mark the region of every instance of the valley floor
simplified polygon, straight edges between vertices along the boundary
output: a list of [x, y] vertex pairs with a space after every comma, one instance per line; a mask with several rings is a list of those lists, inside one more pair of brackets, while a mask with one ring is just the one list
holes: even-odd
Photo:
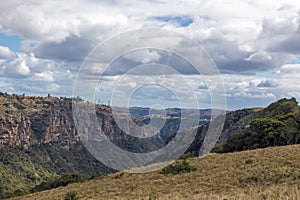
[[15, 199], [34, 199], [38, 200], [43, 199], [63, 199], [69, 191], [75, 191], [80, 199], [142, 199], [146, 200], [151, 199], [241, 199], [249, 200], [268, 199], [300, 199], [300, 145], [292, 145], [294, 146], [276, 147], [233, 153], [221, 154], [211, 154], [203, 158], [192, 158], [188, 160], [189, 164], [196, 167], [198, 170], [188, 173], [173, 175], [165, 175], [158, 172], [154, 172], [143, 174], [133, 174], [120, 172], [101, 177], [81, 183], [71, 184], [67, 186], [14, 198]]

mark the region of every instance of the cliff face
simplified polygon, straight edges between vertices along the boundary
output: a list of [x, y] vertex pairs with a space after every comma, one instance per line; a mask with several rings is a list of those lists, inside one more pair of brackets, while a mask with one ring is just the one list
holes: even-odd
[[[26, 148], [31, 145], [55, 142], [67, 145], [79, 141], [79, 137], [75, 128], [72, 113], [72, 98], [32, 97], [15, 95], [11, 95], [0, 93], [0, 148], [6, 146], [22, 146]], [[105, 106], [96, 105], [97, 114], [99, 115], [99, 123], [107, 136], [111, 139], [120, 139], [124, 134], [115, 124], [111, 116], [111, 109]], [[86, 124], [86, 128], [90, 128], [91, 124]]]
[[65, 143], [78, 140], [78, 137], [76, 133], [72, 119], [70, 115], [71, 101], [69, 100], [54, 98], [29, 97], [13, 95], [1, 94], [0, 99], [0, 147], [7, 146], [22, 146], [26, 148], [30, 145], [34, 144], [47, 143], [54, 141], [59, 141]]
[[[72, 112], [72, 99], [68, 98], [40, 97], [32, 97], [16, 95], [11, 95], [0, 93], [0, 148], [6, 146], [21, 146], [25, 148], [34, 144], [42, 144], [56, 142], [67, 146], [78, 141], [79, 137], [75, 127]], [[137, 152], [153, 150], [164, 145], [167, 139], [178, 130], [180, 121], [178, 121], [179, 113], [174, 113], [169, 117], [165, 126], [160, 133], [155, 136], [148, 139], [138, 140], [137, 138], [127, 134], [130, 131], [136, 131], [129, 126], [124, 128], [127, 130], [121, 130], [113, 118], [111, 108], [101, 105], [95, 105], [99, 125], [106, 137], [123, 148], [127, 148]], [[149, 117], [145, 117], [144, 109], [140, 108], [135, 108], [136, 115], [147, 120], [137, 120], [141, 123], [147, 123]], [[97, 131], [94, 126], [87, 121], [83, 126], [85, 129], [90, 130], [97, 135]], [[124, 124], [128, 121], [124, 119]], [[130, 116], [123, 115], [125, 118]], [[125, 140], [122, 142], [119, 140]]]
[[[21, 146], [25, 148], [35, 144], [46, 144], [54, 142], [67, 147], [74, 143], [81, 141], [75, 127], [72, 112], [72, 98], [40, 97], [30, 97], [22, 95], [12, 95], [0, 93], [0, 148], [6, 146]], [[83, 104], [95, 106], [96, 110], [96, 114], [99, 126], [97, 127], [87, 121], [81, 126], [85, 129], [94, 134], [88, 137], [99, 137], [100, 126], [106, 138], [107, 137], [114, 143], [122, 148], [135, 152], [147, 152], [158, 149], [167, 144], [177, 131], [178, 131], [182, 112], [188, 112], [185, 116], [192, 119], [195, 114], [200, 112], [201, 118], [199, 121], [199, 125], [207, 124], [210, 118], [210, 110], [189, 110], [171, 109], [167, 110], [167, 118], [154, 112], [150, 119], [165, 122], [164, 126], [159, 131], [150, 129], [151, 134], [156, 133], [156, 135], [142, 139], [137, 138], [138, 134], [149, 134], [149, 130], [144, 133], [134, 127], [126, 124], [129, 121], [125, 118], [130, 118], [137, 123], [146, 124], [150, 124], [149, 109], [141, 108], [131, 108], [130, 114], [123, 113], [122, 108], [116, 112], [122, 112], [121, 122], [123, 120], [123, 129], [122, 131], [112, 116], [111, 108], [103, 105], [95, 105], [82, 102]]]
[[0, 120], [0, 147], [5, 146], [20, 145], [26, 147], [31, 143], [30, 133], [31, 131], [31, 123], [30, 119], [23, 116], [19, 116], [13, 119], [8, 117], [7, 117], [3, 119], [2, 117]]

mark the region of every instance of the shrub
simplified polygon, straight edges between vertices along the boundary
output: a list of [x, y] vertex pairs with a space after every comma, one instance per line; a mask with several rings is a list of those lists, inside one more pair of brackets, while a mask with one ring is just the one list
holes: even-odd
[[64, 200], [78, 200], [78, 198], [79, 200], [78, 195], [76, 191], [70, 191], [72, 192], [68, 192], [65, 197]]
[[63, 186], [66, 186], [71, 183], [82, 182], [86, 180], [91, 179], [89, 177], [83, 174], [77, 173], [79, 174], [66, 174], [58, 178], [51, 180], [47, 182], [43, 182], [39, 185], [36, 186], [32, 191], [32, 192], [36, 192], [46, 190]]
[[166, 167], [162, 169], [161, 173], [164, 174], [174, 174], [172, 175], [183, 173], [188, 173], [192, 171], [195, 171], [196, 169], [196, 167], [192, 166], [190, 166], [188, 162], [184, 160], [185, 161], [178, 162], [178, 161], [173, 164]]

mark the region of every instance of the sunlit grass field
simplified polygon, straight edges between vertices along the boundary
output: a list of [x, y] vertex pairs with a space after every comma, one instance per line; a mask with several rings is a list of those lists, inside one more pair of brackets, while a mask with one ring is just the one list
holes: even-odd
[[143, 199], [145, 200], [154, 199], [244, 199], [248, 200], [263, 199], [300, 199], [300, 145], [292, 145], [294, 146], [276, 147], [241, 152], [222, 154], [210, 154], [203, 158], [191, 158], [187, 160], [190, 165], [197, 167], [196, 171], [174, 175], [169, 174], [167, 175], [161, 174], [160, 171], [138, 174], [120, 172], [101, 177], [81, 183], [71, 184], [67, 186], [15, 198], [13, 199], [64, 199], [68, 192], [74, 191], [80, 199]]

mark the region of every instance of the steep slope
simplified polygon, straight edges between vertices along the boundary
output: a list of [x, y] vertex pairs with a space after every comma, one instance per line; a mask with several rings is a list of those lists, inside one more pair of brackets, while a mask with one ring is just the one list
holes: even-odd
[[[0, 198], [21, 194], [27, 192], [36, 185], [48, 179], [68, 173], [103, 174], [109, 173], [115, 171], [105, 166], [94, 158], [85, 148], [81, 143], [77, 134], [72, 117], [72, 99], [68, 98], [40, 97], [30, 97], [23, 95], [12, 95], [0, 93]], [[99, 110], [104, 116], [108, 115], [105, 106], [99, 106]]]
[[67, 173], [73, 174], [76, 173], [83, 173], [88, 175], [99, 174], [107, 174], [115, 171], [107, 167], [95, 159], [84, 147], [81, 143], [76, 143], [68, 146], [67, 148], [57, 143], [51, 143], [53, 144], [32, 145], [25, 149], [21, 147], [5, 147], [0, 149], [0, 199], [7, 197], [18, 195], [30, 192], [34, 187], [42, 182], [61, 176]]
[[161, 199], [243, 199], [247, 200], [272, 199], [299, 199], [299, 195], [300, 191], [298, 185], [300, 182], [300, 145], [276, 147], [234, 153], [220, 154], [211, 154], [203, 158], [192, 158], [187, 161], [190, 165], [196, 167], [196, 171], [174, 175], [165, 175], [158, 172], [154, 172], [143, 174], [132, 174], [120, 172], [101, 177], [82, 183], [73, 184], [55, 189], [32, 194], [14, 199], [50, 199], [48, 200], [63, 199], [68, 192], [75, 191], [78, 195], [79, 199]]

